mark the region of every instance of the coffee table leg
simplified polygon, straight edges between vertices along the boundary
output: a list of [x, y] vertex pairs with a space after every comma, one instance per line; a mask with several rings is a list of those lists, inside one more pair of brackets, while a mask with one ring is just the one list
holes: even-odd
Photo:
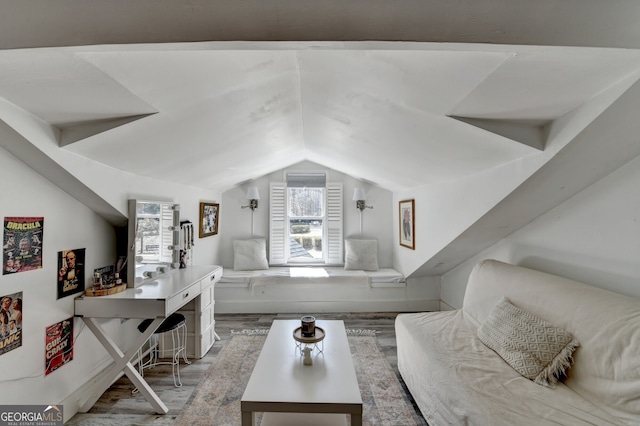
[[351, 426], [362, 426], [362, 416], [360, 413], [359, 415], [355, 414], [351, 414]]
[[242, 414], [242, 426], [254, 426], [255, 424], [255, 413], [253, 412], [242, 411], [241, 416]]

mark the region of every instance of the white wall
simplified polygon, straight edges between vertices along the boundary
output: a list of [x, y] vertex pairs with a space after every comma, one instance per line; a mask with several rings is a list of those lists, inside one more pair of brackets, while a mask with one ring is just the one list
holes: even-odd
[[[465, 179], [437, 184], [402, 193], [394, 200], [396, 204], [403, 199], [415, 199], [415, 251], [399, 246], [399, 236], [395, 236], [395, 243], [398, 247], [394, 255], [394, 260], [400, 271], [408, 276], [444, 247], [515, 188], [533, 170], [520, 165], [525, 159], [514, 162]], [[395, 217], [394, 224], [398, 227], [398, 213], [394, 212]]]
[[[371, 185], [339, 172], [310, 162], [303, 162], [290, 167], [284, 170], [328, 171], [328, 182], [343, 182], [344, 204], [344, 238], [360, 236], [360, 214], [352, 200], [353, 191], [355, 187], [362, 187], [365, 191], [367, 198], [367, 205], [372, 205], [374, 209], [366, 209], [363, 213], [363, 237], [369, 237], [378, 239], [378, 259], [380, 267], [392, 267], [392, 245], [394, 228], [390, 226], [392, 219], [392, 192]], [[268, 175], [224, 192], [222, 196], [220, 231], [222, 239], [220, 250], [222, 265], [228, 268], [233, 268], [233, 240], [251, 238], [251, 209], [240, 209], [249, 202], [245, 197], [248, 186], [257, 186], [260, 194], [259, 206], [254, 213], [254, 236], [269, 237], [269, 182], [282, 182], [284, 177], [283, 169]]]
[[[0, 102], [2, 137], [0, 141], [0, 180], [3, 184], [3, 191], [0, 195], [0, 216], [45, 216], [43, 269], [0, 277], [1, 295], [23, 290], [24, 302], [24, 324], [23, 347], [0, 356], [0, 380], [8, 383], [0, 388], [0, 400], [4, 403], [37, 404], [65, 404], [65, 421], [77, 411], [79, 402], [92, 378], [112, 362], [106, 351], [81, 321], [75, 320], [77, 340], [74, 349], [74, 361], [44, 378], [44, 327], [73, 316], [73, 295], [56, 301], [57, 252], [65, 249], [86, 247], [86, 271], [114, 263], [116, 259], [116, 242], [114, 226], [81, 202], [83, 190], [76, 191], [66, 186], [65, 182], [86, 187], [84, 193], [93, 192], [126, 217], [128, 198], [171, 200], [181, 204], [181, 218], [191, 220], [197, 226], [199, 219], [199, 202], [204, 201], [219, 202], [220, 192], [174, 184], [132, 175], [75, 155], [57, 146], [57, 129], [6, 102]], [[103, 322], [104, 328], [119, 346], [126, 350], [139, 335], [136, 321], [109, 320]], [[201, 239], [197, 237], [193, 253], [193, 264], [220, 264], [219, 235]], [[50, 166], [54, 170], [43, 170], [54, 182], [46, 179], [36, 171]], [[24, 156], [20, 160], [3, 147]], [[59, 165], [42, 160], [47, 157]], [[33, 165], [29, 154], [37, 158]], [[68, 179], [68, 173], [76, 179]], [[10, 126], [15, 132], [7, 131]]]
[[640, 181], [640, 156], [534, 221], [441, 277], [441, 298], [444, 303], [454, 308], [461, 308], [467, 280], [472, 268], [480, 259], [491, 258], [556, 274], [631, 296], [640, 297], [640, 193], [637, 186]]
[[[85, 277], [90, 282], [91, 272], [95, 268], [115, 263], [115, 235], [113, 226], [0, 147], [0, 179], [3, 183], [3, 190], [0, 194], [0, 216], [44, 216], [43, 253], [43, 269], [0, 276], [0, 295], [23, 291], [23, 343], [21, 347], [0, 356], [0, 400], [4, 404], [58, 404], [87, 381], [110, 359], [89, 330], [85, 328], [80, 320], [74, 320], [76, 341], [74, 347], [74, 360], [45, 377], [44, 373], [45, 357], [45, 327], [73, 316], [74, 312], [73, 301], [77, 294], [57, 300], [57, 253], [65, 249], [86, 248]], [[121, 342], [136, 334], [135, 324], [120, 325], [120, 320], [104, 323], [116, 341]]]
[[[619, 132], [619, 140], [623, 145], [629, 143], [625, 136], [629, 129], [623, 129], [615, 117], [620, 116], [620, 110], [634, 110], [636, 106], [637, 76], [633, 75], [621, 81], [554, 121], [549, 127], [544, 151], [535, 151], [530, 155], [492, 169], [454, 181], [435, 184], [400, 192], [394, 194], [394, 203], [404, 199], [415, 199], [416, 209], [416, 251], [399, 246], [397, 235], [395, 237], [393, 261], [399, 271], [409, 276], [450, 243], [549, 161], [561, 150], [571, 143], [582, 144], [581, 138], [588, 138], [590, 142], [600, 143], [602, 133]], [[394, 223], [397, 228], [398, 213], [394, 210]], [[602, 143], [602, 149], [611, 149], [610, 144]], [[606, 167], [606, 160], [598, 167]], [[625, 93], [631, 87], [631, 92]]]

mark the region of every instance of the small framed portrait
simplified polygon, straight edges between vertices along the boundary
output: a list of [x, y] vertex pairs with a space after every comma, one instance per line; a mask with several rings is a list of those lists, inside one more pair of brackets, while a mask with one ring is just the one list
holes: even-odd
[[199, 237], [202, 238], [218, 234], [219, 214], [219, 204], [206, 202], [200, 202], [200, 218]]
[[414, 218], [415, 210], [415, 202], [412, 198], [411, 200], [404, 200], [399, 202], [399, 217], [400, 245], [411, 249], [415, 250], [415, 222]]

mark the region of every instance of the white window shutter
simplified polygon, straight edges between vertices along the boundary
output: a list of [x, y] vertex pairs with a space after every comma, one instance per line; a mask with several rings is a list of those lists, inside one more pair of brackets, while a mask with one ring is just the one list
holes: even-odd
[[327, 183], [327, 238], [328, 245], [326, 245], [327, 255], [327, 263], [334, 264], [343, 264], [343, 188], [341, 183]]
[[285, 264], [286, 260], [285, 254], [288, 249], [286, 238], [286, 183], [271, 182], [270, 187], [270, 226], [269, 249], [269, 265]]

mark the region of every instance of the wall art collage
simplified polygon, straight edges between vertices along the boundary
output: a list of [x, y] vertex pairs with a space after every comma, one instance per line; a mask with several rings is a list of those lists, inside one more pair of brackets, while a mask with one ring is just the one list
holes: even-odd
[[[2, 276], [43, 269], [44, 217], [4, 217], [3, 234]], [[23, 291], [0, 295], [0, 356], [21, 347], [23, 343]], [[44, 342], [45, 376], [73, 360], [73, 340], [74, 318], [72, 316], [45, 328]], [[63, 250], [58, 252], [57, 277], [57, 299], [85, 291], [84, 265], [85, 261], [85, 248]]]

